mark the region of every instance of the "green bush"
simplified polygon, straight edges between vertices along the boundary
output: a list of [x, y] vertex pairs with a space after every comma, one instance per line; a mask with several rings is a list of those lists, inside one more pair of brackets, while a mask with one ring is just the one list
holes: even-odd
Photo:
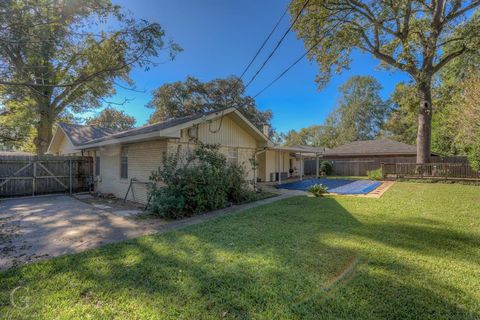
[[326, 175], [331, 175], [333, 170], [332, 164], [328, 161], [322, 161], [320, 165], [320, 172], [322, 172]]
[[382, 180], [383, 178], [382, 171], [380, 168], [378, 169], [367, 171], [367, 174], [370, 179], [377, 180]]
[[478, 141], [474, 142], [468, 153], [467, 152], [469, 162], [471, 166], [474, 170], [476, 170], [480, 171], [480, 137], [477, 138]]
[[163, 162], [163, 166], [153, 173], [150, 178], [149, 190], [151, 211], [163, 217], [177, 219], [225, 207], [231, 203], [238, 203], [250, 198], [251, 191], [245, 179], [245, 173], [242, 166], [227, 163], [225, 156], [220, 153], [217, 145], [200, 144], [193, 153], [181, 159], [179, 148], [176, 154], [167, 156]]
[[309, 186], [311, 187], [307, 190], [311, 193], [316, 197], [320, 197], [324, 194], [328, 192], [328, 188], [322, 184], [316, 184], [311, 186]]

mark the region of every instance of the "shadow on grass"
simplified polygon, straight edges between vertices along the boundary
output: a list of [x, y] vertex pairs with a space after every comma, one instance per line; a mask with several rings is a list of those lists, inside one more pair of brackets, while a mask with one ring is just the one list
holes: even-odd
[[[361, 223], [333, 198], [317, 199], [297, 197], [260, 207], [235, 216], [230, 216], [175, 232], [119, 243], [81, 254], [60, 258], [0, 274], [1, 304], [7, 312], [28, 312], [33, 315], [113, 317], [135, 316], [142, 317], [257, 319], [297, 318], [302, 319], [335, 318], [374, 319], [425, 319], [429, 318], [472, 319], [480, 317], [479, 311], [470, 305], [472, 297], [460, 288], [451, 286], [398, 256], [382, 250], [380, 244], [407, 250], [412, 255], [435, 255], [452, 250], [461, 250], [460, 259], [468, 260], [469, 249], [478, 244], [478, 238], [445, 232], [440, 228], [429, 226], [396, 225], [378, 221]], [[24, 310], [13, 310], [9, 304], [11, 290], [20, 285], [31, 288], [32, 300]], [[452, 264], [457, 259], [452, 253]]]

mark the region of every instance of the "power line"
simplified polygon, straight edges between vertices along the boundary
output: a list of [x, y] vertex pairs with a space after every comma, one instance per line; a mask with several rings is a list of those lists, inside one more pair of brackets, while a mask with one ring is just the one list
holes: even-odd
[[292, 23], [277, 43], [275, 47], [269, 55], [265, 60], [261, 66], [245, 86], [246, 89], [255, 79], [258, 75], [263, 69], [271, 58], [275, 53], [276, 51], [280, 46], [285, 38], [291, 30], [295, 24], [305, 8], [308, 4], [310, 0], [306, 0], [303, 6], [296, 16]]
[[296, 60], [287, 68], [281, 73], [273, 80], [266, 86], [256, 94], [252, 97], [255, 98], [261, 94], [269, 88], [276, 82], [281, 78], [292, 68], [298, 63], [311, 51], [315, 48], [318, 43], [317, 41], [313, 46], [308, 49], [305, 53]]
[[[304, 53], [291, 64], [275, 78], [267, 85], [254, 95], [252, 98], [255, 99], [279, 80], [313, 50], [317, 47], [320, 42], [324, 40], [328, 36], [329, 36], [331, 31], [332, 31], [339, 26], [342, 20], [339, 21], [326, 30], [324, 30], [322, 36], [314, 42], [312, 46], [311, 45], [305, 53]], [[209, 132], [215, 133], [219, 132], [221, 128], [223, 120], [225, 110], [222, 110], [222, 114], [220, 118], [220, 123], [218, 129], [214, 131]], [[239, 109], [247, 105], [249, 103], [245, 103], [238, 106], [233, 106], [234, 109], [239, 111]], [[345, 14], [345, 18], [353, 11], [351, 10]], [[308, 0], [302, 9], [305, 7], [308, 2]]]
[[266, 44], [269, 40], [278, 27], [280, 23], [283, 19], [284, 17], [287, 13], [290, 7], [290, 3], [285, 10], [282, 15], [278, 20], [274, 27], [263, 42], [262, 44], [255, 54], [246, 67], [242, 73], [240, 77], [241, 80], [245, 74], [251, 66], [258, 56], [265, 46]]
[[266, 86], [254, 95], [253, 100], [269, 88], [276, 82], [280, 79], [297, 64], [314, 49], [318, 46], [317, 45], [327, 37], [331, 31], [335, 29], [340, 23], [340, 21], [324, 32], [322, 36], [314, 42], [314, 44], [303, 54], [298, 58], [282, 72]]

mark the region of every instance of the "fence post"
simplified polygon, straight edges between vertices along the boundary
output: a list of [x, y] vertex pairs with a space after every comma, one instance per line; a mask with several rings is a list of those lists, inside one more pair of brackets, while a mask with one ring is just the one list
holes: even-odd
[[70, 158], [69, 163], [69, 193], [72, 194], [72, 161]]
[[35, 196], [36, 190], [36, 184], [37, 168], [37, 163], [34, 159], [33, 165], [33, 169], [32, 186], [32, 195]]

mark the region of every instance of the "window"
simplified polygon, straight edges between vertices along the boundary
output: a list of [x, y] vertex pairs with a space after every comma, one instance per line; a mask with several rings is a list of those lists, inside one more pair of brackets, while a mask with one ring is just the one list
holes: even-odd
[[127, 179], [128, 177], [128, 147], [126, 147], [122, 146], [120, 156], [120, 178], [123, 179]]
[[95, 158], [95, 176], [100, 176], [100, 158], [101, 157], [97, 156]]
[[231, 164], [238, 164], [238, 148], [228, 148], [227, 157], [227, 162]]

